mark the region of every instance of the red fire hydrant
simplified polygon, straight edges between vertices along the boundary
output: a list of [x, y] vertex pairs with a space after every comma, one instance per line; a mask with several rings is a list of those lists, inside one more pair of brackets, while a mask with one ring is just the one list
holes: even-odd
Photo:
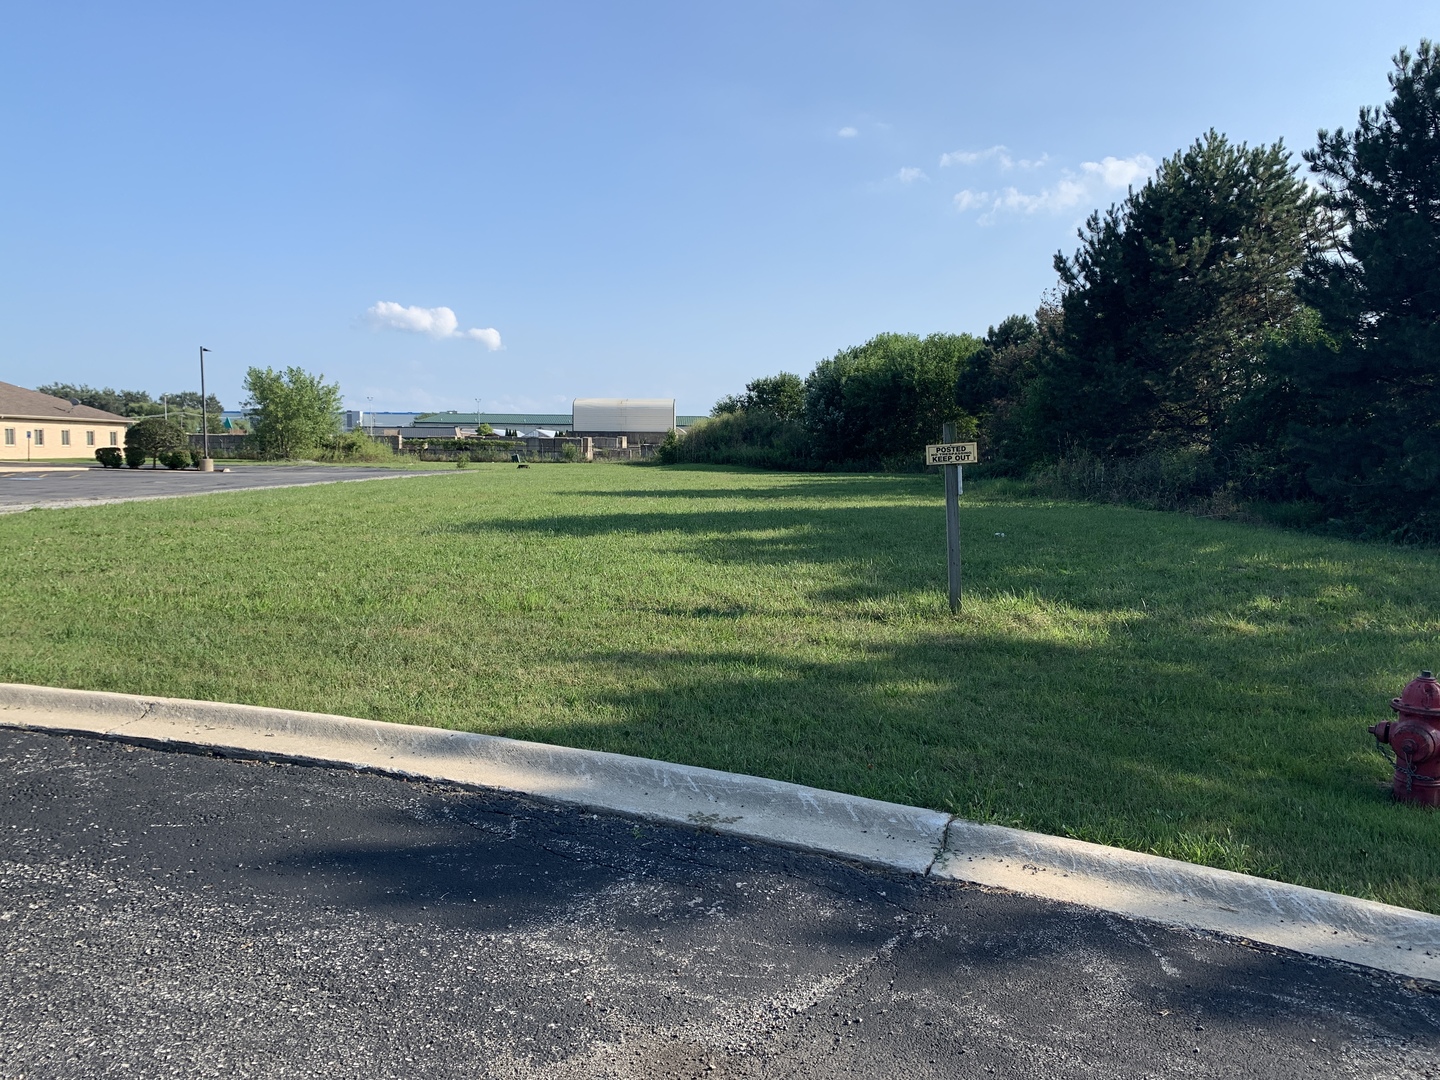
[[1440, 684], [1431, 671], [1425, 670], [1406, 686], [1400, 697], [1391, 700], [1390, 705], [1398, 714], [1398, 719], [1377, 724], [1369, 728], [1379, 744], [1388, 743], [1394, 750], [1393, 794], [1396, 799], [1431, 806], [1440, 806]]

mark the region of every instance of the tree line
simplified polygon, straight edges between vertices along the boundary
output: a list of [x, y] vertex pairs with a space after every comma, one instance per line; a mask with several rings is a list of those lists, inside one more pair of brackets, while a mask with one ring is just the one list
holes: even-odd
[[1352, 130], [1323, 131], [1297, 163], [1282, 142], [1252, 148], [1211, 130], [1163, 162], [1145, 184], [1083, 225], [1076, 251], [1054, 256], [1057, 285], [1034, 313], [1011, 315], [982, 336], [885, 334], [821, 362], [804, 378], [788, 373], [752, 381], [743, 393], [718, 402], [711, 419], [666, 447], [667, 460], [729, 462], [783, 468], [916, 468], [924, 443], [936, 441], [944, 421], [980, 442], [989, 470], [1049, 479], [1076, 493], [1180, 505], [1252, 502], [1299, 507], [1304, 517], [1351, 522], [1393, 536], [1440, 540], [1440, 48], [1424, 42], [1395, 56], [1386, 105], [1362, 108]]
[[[149, 392], [140, 390], [116, 390], [110, 387], [96, 388], [88, 385], [57, 382], [37, 387], [38, 391], [122, 416], [140, 418], [152, 416], [171, 417], [184, 428], [199, 432], [202, 412], [200, 393], [191, 389], [152, 397]], [[210, 432], [221, 431], [223, 407], [216, 394], [208, 394], [204, 400]]]

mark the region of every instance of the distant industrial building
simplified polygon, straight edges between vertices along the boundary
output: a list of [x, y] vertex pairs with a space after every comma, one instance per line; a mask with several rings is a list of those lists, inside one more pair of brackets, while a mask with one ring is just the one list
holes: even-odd
[[344, 430], [349, 431], [360, 428], [368, 432], [373, 429], [377, 433], [383, 429], [406, 427], [413, 424], [420, 414], [412, 412], [381, 412], [365, 410], [348, 410], [343, 414]]
[[674, 399], [575, 398], [572, 404], [572, 430], [575, 434], [603, 437], [625, 436], [634, 442], [659, 441], [678, 426]]
[[419, 414], [398, 432], [405, 438], [456, 438], [459, 431], [468, 436], [473, 434], [478, 424], [488, 425], [496, 432], [539, 428], [567, 432], [571, 430], [571, 417], [567, 414], [525, 413], [477, 413], [472, 411]]
[[479, 425], [487, 425], [496, 433], [545, 438], [558, 434], [607, 438], [626, 437], [630, 443], [659, 442], [672, 427], [683, 429], [702, 417], [676, 415], [674, 399], [607, 399], [586, 398], [573, 400], [571, 414], [533, 413], [442, 412], [424, 414], [370, 413], [350, 412], [346, 414], [347, 429], [361, 427], [376, 434], [397, 435], [404, 440], [472, 437]]

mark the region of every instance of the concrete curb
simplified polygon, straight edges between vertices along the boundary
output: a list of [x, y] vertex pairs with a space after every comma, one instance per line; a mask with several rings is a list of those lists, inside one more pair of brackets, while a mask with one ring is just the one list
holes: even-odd
[[0, 725], [70, 731], [162, 745], [200, 748], [345, 766], [492, 788], [660, 821], [704, 827], [924, 874], [942, 845], [949, 815], [764, 779], [626, 756], [439, 729], [268, 708], [5, 684], [0, 684]]
[[945, 847], [931, 871], [934, 875], [1087, 906], [1160, 923], [1221, 933], [1289, 950], [1440, 982], [1440, 916], [1343, 895], [1092, 843], [956, 819], [948, 826]]
[[148, 745], [356, 768], [495, 789], [673, 824], [695, 826], [899, 870], [989, 886], [1167, 924], [1237, 936], [1255, 942], [1440, 983], [1440, 916], [1081, 841], [966, 821], [938, 812], [754, 777], [638, 758], [438, 729], [268, 708], [0, 683], [0, 726], [99, 736]]

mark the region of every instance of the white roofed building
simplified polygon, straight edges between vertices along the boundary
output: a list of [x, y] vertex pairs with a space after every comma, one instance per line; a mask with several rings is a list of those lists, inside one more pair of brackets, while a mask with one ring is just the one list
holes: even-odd
[[675, 399], [597, 398], [576, 398], [572, 405], [572, 430], [576, 435], [609, 436], [625, 435], [644, 442], [651, 437], [657, 442], [676, 426]]

